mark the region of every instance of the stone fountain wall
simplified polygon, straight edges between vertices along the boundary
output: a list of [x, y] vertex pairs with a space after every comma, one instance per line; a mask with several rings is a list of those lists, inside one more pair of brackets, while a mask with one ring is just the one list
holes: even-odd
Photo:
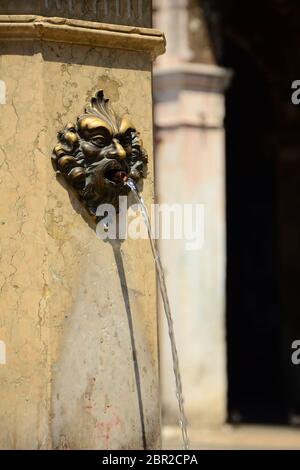
[[[118, 114], [127, 113], [140, 132], [149, 156], [148, 175], [143, 187], [143, 196], [149, 205], [153, 198], [152, 119], [151, 73], [153, 57], [164, 51], [164, 36], [157, 30], [129, 26], [128, 11], [121, 10], [118, 16], [111, 14], [109, 24], [98, 23], [98, 13], [90, 12], [89, 22], [80, 20], [86, 1], [55, 2], [49, 1], [1, 2], [0, 15], [1, 86], [0, 113], [1, 218], [0, 331], [1, 351], [0, 366], [0, 449], [105, 449], [158, 448], [160, 444], [160, 430], [155, 273], [148, 240], [127, 240], [115, 248], [97, 238], [93, 227], [84, 220], [78, 207], [55, 178], [50, 159], [57, 131], [80, 114], [92, 95], [102, 88]], [[151, 6], [149, 0], [139, 3], [140, 18], [136, 25], [149, 26]], [[72, 14], [59, 8], [61, 3], [75, 6]]]

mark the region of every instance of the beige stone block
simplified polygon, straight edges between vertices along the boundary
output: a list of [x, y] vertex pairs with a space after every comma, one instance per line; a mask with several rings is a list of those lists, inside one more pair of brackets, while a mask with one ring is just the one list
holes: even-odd
[[0, 134], [1, 193], [0, 204], [1, 255], [0, 340], [6, 344], [6, 364], [0, 364], [0, 449], [44, 449], [48, 448], [95, 449], [159, 448], [160, 444], [155, 270], [148, 240], [125, 240], [118, 249], [98, 239], [93, 228], [84, 220], [78, 206], [55, 178], [50, 159], [52, 149], [56, 142], [56, 132], [68, 122], [75, 120], [96, 90], [103, 89], [118, 113], [127, 113], [140, 132], [149, 156], [148, 175], [143, 187], [143, 196], [148, 205], [153, 199], [151, 58], [148, 52], [123, 50], [43, 41], [1, 41], [0, 75], [6, 90], [5, 103], [0, 105]]

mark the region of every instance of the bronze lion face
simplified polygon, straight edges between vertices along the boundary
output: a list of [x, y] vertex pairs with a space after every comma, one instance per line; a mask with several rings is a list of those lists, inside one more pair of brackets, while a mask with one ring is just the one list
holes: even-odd
[[53, 150], [52, 159], [55, 171], [62, 175], [69, 186], [74, 189], [79, 199], [91, 214], [95, 216], [98, 205], [108, 202], [118, 208], [119, 195], [126, 195], [130, 191], [125, 182], [130, 178], [137, 181], [145, 175], [145, 165], [147, 161], [147, 156], [142, 144], [139, 134], [126, 116], [118, 117], [110, 108], [102, 89], [91, 100], [90, 106], [86, 108], [84, 114], [77, 118], [76, 124], [67, 124], [63, 130], [58, 133], [58, 143]]

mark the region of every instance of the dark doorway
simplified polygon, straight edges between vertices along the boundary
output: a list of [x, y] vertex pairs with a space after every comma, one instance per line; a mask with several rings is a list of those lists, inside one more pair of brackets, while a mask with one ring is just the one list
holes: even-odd
[[276, 158], [271, 141], [273, 117], [267, 84], [252, 58], [241, 48], [229, 39], [224, 42], [224, 65], [232, 69], [235, 75], [226, 96], [226, 171], [227, 201], [227, 337], [228, 359], [228, 414], [230, 422], [283, 423], [287, 421], [287, 413], [284, 394], [284, 379], [282, 363], [282, 328], [279, 304], [278, 276]]

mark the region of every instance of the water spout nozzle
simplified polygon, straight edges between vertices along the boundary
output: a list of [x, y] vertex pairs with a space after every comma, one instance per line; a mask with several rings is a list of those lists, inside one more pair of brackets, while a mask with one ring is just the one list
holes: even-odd
[[128, 174], [126, 172], [122, 171], [117, 171], [114, 176], [115, 181], [119, 181], [120, 182], [126, 183], [126, 182], [128, 179]]

